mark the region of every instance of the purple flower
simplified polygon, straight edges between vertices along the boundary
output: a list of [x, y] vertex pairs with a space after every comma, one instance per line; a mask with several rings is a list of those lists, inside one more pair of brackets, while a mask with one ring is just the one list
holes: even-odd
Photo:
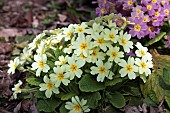
[[170, 36], [167, 36], [167, 40], [166, 45], [169, 49], [170, 47]]
[[164, 18], [162, 10], [162, 7], [160, 6], [155, 10], [153, 11], [152, 15], [154, 19], [158, 18], [161, 19], [159, 18]]
[[124, 22], [122, 18], [122, 15], [119, 13], [116, 18], [115, 18], [112, 20], [117, 23], [115, 24], [120, 27], [122, 26]]
[[135, 54], [131, 49], [129, 53], [126, 53], [127, 56], [135, 56]]
[[144, 23], [145, 22], [149, 22], [150, 20], [150, 19], [149, 15], [146, 14], [142, 17]]
[[162, 0], [160, 1], [163, 6], [166, 4], [169, 4], [169, 1], [167, 0]]
[[144, 12], [142, 11], [142, 7], [138, 5], [135, 7], [134, 6], [132, 10], [133, 12], [131, 14], [132, 17], [136, 17], [139, 18], [144, 16]]
[[125, 0], [123, 5], [123, 9], [132, 9], [135, 1], [137, 0]]
[[149, 12], [148, 13], [150, 16], [154, 14], [156, 8], [157, 10], [159, 6], [155, 4], [147, 4], [141, 9], [145, 12]]
[[96, 8], [96, 16], [103, 16], [103, 15], [108, 13], [109, 11], [109, 2], [108, 4], [107, 0], [99, 0], [99, 6], [100, 7]]
[[146, 22], [145, 24], [142, 20], [142, 18], [137, 19], [139, 18], [135, 18], [135, 20], [134, 18], [132, 22], [136, 24], [133, 25], [133, 27], [129, 27], [130, 29], [129, 33], [133, 36], [132, 37], [138, 36], [136, 37], [139, 39], [140, 39], [146, 35], [145, 30], [146, 32], [147, 27]]
[[151, 3], [156, 4], [158, 4], [162, 1], [160, 0], [151, 0]]
[[160, 28], [156, 27], [150, 25], [149, 27], [148, 25], [148, 28], [145, 33], [148, 34], [150, 39], [155, 37], [155, 35], [160, 33]]
[[156, 18], [153, 18], [152, 21], [152, 25], [155, 26], [162, 26], [163, 24], [163, 18], [162, 17], [158, 18], [160, 17]]
[[162, 9], [162, 15], [165, 16], [170, 17], [170, 5], [168, 4], [164, 4], [163, 8]]

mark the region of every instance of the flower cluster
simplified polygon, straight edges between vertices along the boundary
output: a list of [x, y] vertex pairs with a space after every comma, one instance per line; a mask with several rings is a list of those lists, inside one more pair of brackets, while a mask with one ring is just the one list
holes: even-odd
[[[31, 68], [28, 69], [35, 73], [35, 77], [39, 78], [43, 78], [44, 83], [39, 83], [39, 91], [45, 91], [46, 98], [50, 98], [54, 94], [59, 94], [61, 86], [67, 87], [74, 80], [80, 80], [85, 74], [89, 74], [95, 78], [99, 82], [104, 82], [107, 80], [113, 80], [115, 76], [125, 77], [127, 75], [129, 79], [135, 79], [137, 76], [144, 75], [145, 77], [151, 74], [152, 62], [152, 55], [149, 53], [147, 48], [142, 46], [142, 44], [138, 42], [135, 45], [131, 40], [131, 35], [119, 28], [112, 20], [116, 15], [112, 14], [102, 18], [96, 18], [96, 20], [88, 22], [84, 22], [81, 24], [72, 24], [67, 27], [69, 28], [64, 28], [53, 30], [47, 31], [37, 36], [29, 45], [27, 49], [29, 53], [32, 53], [33, 57], [30, 56], [31, 60], [26, 59], [25, 62], [27, 65], [30, 64]], [[89, 111], [88, 107], [83, 105], [87, 104], [85, 100], [81, 101], [76, 97], [71, 99], [73, 103], [67, 102], [65, 107], [70, 110], [77, 111], [76, 113], [87, 112]], [[11, 61], [10, 69], [9, 73], [14, 73], [15, 69], [18, 65], [23, 66], [24, 63], [20, 64], [16, 63], [16, 67], [13, 63], [18, 62], [15, 58], [14, 62]], [[135, 52], [135, 56], [127, 56], [126, 54], [133, 50]], [[113, 68], [116, 66], [120, 67], [116, 69]], [[21, 60], [21, 57], [17, 58], [17, 60]], [[16, 90], [14, 94], [17, 94]]]
[[[114, 13], [116, 13], [120, 15], [115, 19], [114, 20], [119, 24], [117, 25], [122, 26], [123, 24], [121, 17], [124, 16], [134, 24], [128, 26], [129, 30], [129, 34], [130, 33], [132, 37], [136, 37], [139, 39], [146, 37], [144, 36], [149, 36], [150, 39], [155, 37], [155, 35], [160, 33], [160, 29], [162, 25], [163, 27], [163, 23], [165, 19], [170, 17], [170, 2], [167, 0], [139, 0], [141, 1], [135, 0], [125, 0], [127, 1], [121, 0], [99, 0], [99, 6], [96, 11], [97, 16], [101, 16], [105, 14]], [[102, 13], [102, 7], [100, 7], [107, 4], [111, 4], [106, 8], [110, 10], [106, 10], [105, 13]], [[101, 2], [104, 1], [106, 2]]]

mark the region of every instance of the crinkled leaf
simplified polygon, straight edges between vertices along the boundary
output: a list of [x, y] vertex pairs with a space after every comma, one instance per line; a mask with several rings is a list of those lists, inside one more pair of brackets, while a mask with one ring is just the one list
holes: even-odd
[[35, 97], [38, 98], [46, 99], [46, 97], [44, 91], [36, 91], [34, 94]]
[[146, 43], [145, 46], [148, 46], [153, 44], [157, 42], [163, 38], [163, 36], [167, 33], [165, 32], [161, 32], [161, 33], [157, 35], [157, 36]]
[[94, 92], [105, 89], [105, 87], [103, 83], [99, 82], [97, 82], [95, 78], [92, 77], [92, 75], [84, 75], [80, 81], [79, 82], [79, 87], [81, 91], [86, 92]]
[[46, 99], [40, 100], [38, 101], [37, 106], [39, 111], [49, 112], [53, 112], [61, 103], [61, 101], [53, 98], [49, 98], [51, 99], [48, 99], [44, 100]]
[[62, 94], [61, 99], [62, 100], [68, 100], [72, 97], [78, 95], [76, 93], [72, 92], [66, 94]]
[[35, 35], [27, 35], [23, 36], [20, 37], [18, 35], [15, 39], [16, 42], [18, 43], [22, 43], [28, 41], [28, 42], [32, 40], [33, 40], [34, 36]]
[[122, 82], [122, 78], [115, 78], [112, 80], [108, 80], [110, 81], [105, 82], [105, 86], [112, 86], [118, 83]]
[[159, 77], [159, 84], [161, 87], [162, 88], [165, 90], [170, 90], [170, 85], [167, 85], [163, 79], [163, 77]]
[[65, 108], [65, 104], [61, 104], [63, 105], [59, 108], [60, 113], [68, 113], [69, 111]]
[[169, 109], [170, 107], [170, 98], [166, 96], [165, 95], [165, 100], [168, 105]]
[[151, 90], [155, 92], [157, 99], [158, 97], [159, 103], [164, 97], [166, 92], [167, 91], [163, 89], [160, 85], [161, 85], [160, 82], [160, 78], [163, 77], [163, 69], [166, 68], [166, 69], [170, 69], [170, 56], [167, 55], [163, 55], [153, 54], [154, 68], [152, 69], [154, 69], [151, 75], [150, 74], [145, 84], [139, 84], [141, 85], [141, 89], [142, 93], [144, 96], [146, 98], [149, 91]]
[[40, 83], [42, 83], [40, 79], [38, 78], [32, 77], [27, 78], [26, 80], [30, 85], [39, 86]]
[[120, 93], [118, 92], [114, 92], [116, 93], [110, 93], [110, 94], [109, 98], [108, 98], [110, 102], [113, 106], [117, 108], [121, 108], [125, 106], [125, 100], [124, 96]]
[[106, 111], [105, 109], [105, 113], [117, 113], [117, 112], [113, 106], [107, 106]]
[[99, 92], [94, 92], [96, 93], [91, 93], [87, 94], [84, 96], [82, 97], [87, 100], [87, 105], [90, 107], [88, 108], [93, 108], [93, 109], [97, 107], [98, 106], [98, 102], [101, 98], [101, 96]]
[[170, 70], [166, 68], [164, 68], [163, 71], [163, 78], [164, 82], [168, 85], [170, 85]]

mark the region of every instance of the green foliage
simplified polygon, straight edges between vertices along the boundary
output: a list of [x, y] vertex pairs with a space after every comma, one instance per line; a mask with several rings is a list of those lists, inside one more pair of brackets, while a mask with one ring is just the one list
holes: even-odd
[[170, 70], [166, 68], [164, 68], [163, 71], [163, 78], [164, 82], [168, 85], [170, 85]]
[[99, 105], [98, 102], [101, 98], [101, 96], [99, 92], [94, 92], [96, 93], [89, 93], [84, 95], [83, 98], [87, 99], [87, 105], [89, 105], [89, 108], [93, 108], [94, 109]]
[[30, 85], [39, 86], [40, 82], [41, 83], [43, 82], [38, 78], [32, 77], [27, 78], [26, 80]]
[[92, 77], [92, 75], [84, 75], [80, 81], [79, 83], [79, 87], [81, 91], [86, 92], [94, 92], [105, 89], [105, 88], [104, 84], [96, 81], [95, 78]]
[[121, 108], [125, 106], [125, 99], [123, 95], [121, 93], [117, 92], [112, 93], [108, 92], [107, 96], [108, 96], [109, 101], [113, 106], [117, 108]]
[[114, 78], [113, 80], [109, 80], [105, 82], [105, 86], [113, 86], [117, 84], [118, 83], [122, 82], [122, 78]]
[[19, 44], [27, 41], [30, 42], [33, 40], [34, 36], [35, 35], [26, 35], [19, 37], [18, 35], [15, 39], [15, 40], [18, 44], [19, 42]]
[[62, 104], [60, 108], [59, 109], [60, 113], [68, 113], [69, 111], [65, 108], [65, 104]]
[[55, 110], [61, 103], [61, 101], [57, 99], [53, 98], [50, 99], [45, 99], [47, 100], [43, 99], [39, 100], [37, 104], [37, 108], [38, 106], [39, 111], [50, 112], [56, 111]]
[[168, 105], [169, 109], [170, 107], [170, 98], [166, 96], [165, 95], [165, 100]]
[[161, 40], [166, 34], [166, 32], [161, 32], [161, 33], [157, 35], [157, 36], [146, 43], [145, 46], [149, 46]]

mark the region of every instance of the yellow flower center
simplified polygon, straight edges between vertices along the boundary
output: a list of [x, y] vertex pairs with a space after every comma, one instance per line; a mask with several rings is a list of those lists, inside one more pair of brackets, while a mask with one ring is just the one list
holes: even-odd
[[153, 32], [154, 31], [154, 27], [153, 26], [149, 26], [148, 29], [148, 31]]
[[106, 11], [106, 10], [103, 6], [103, 8], [101, 8], [101, 12], [103, 15]]
[[40, 68], [43, 68], [44, 66], [44, 62], [42, 61], [41, 60], [38, 64], [39, 69]]
[[116, 38], [115, 37], [115, 35], [113, 34], [109, 34], [109, 37], [112, 39]]
[[98, 51], [94, 50], [93, 49], [92, 56], [97, 56], [97, 52]]
[[133, 3], [132, 0], [128, 0], [128, 4], [130, 7]]
[[147, 5], [147, 10], [152, 10], [152, 6], [151, 5]]
[[166, 9], [164, 11], [166, 15], [169, 15], [169, 11], [170, 10]]
[[140, 52], [142, 56], [146, 55], [145, 51], [141, 50], [140, 51]]
[[101, 73], [101, 74], [106, 72], [106, 71], [105, 67], [99, 67], [99, 73]]
[[161, 14], [158, 12], [159, 11], [155, 12], [155, 16], [157, 17]]
[[143, 22], [146, 22], [147, 20], [147, 18], [145, 16], [143, 19]]
[[153, 19], [153, 22], [157, 22], [157, 19]]
[[20, 90], [20, 87], [16, 87], [15, 91], [17, 94]]
[[47, 89], [50, 90], [53, 88], [53, 84], [49, 82], [46, 84]]
[[146, 67], [147, 66], [145, 62], [142, 62], [141, 65], [141, 67], [145, 69]]
[[166, 3], [164, 2], [166, 1], [162, 0], [161, 3], [163, 5]]
[[64, 74], [63, 73], [59, 73], [57, 76], [58, 80], [63, 80], [64, 78]]
[[65, 64], [66, 62], [65, 58], [64, 60], [61, 61], [61, 65]]
[[83, 32], [83, 28], [79, 27], [78, 30], [78, 32]]
[[123, 45], [126, 45], [127, 44], [126, 39], [122, 38], [121, 41]]
[[136, 11], [138, 14], [142, 12], [140, 11], [142, 10], [138, 9]]
[[139, 32], [141, 28], [142, 27], [138, 24], [134, 26], [134, 30]]
[[77, 71], [77, 65], [72, 64], [70, 67], [70, 70], [73, 72]]
[[87, 48], [87, 44], [83, 42], [83, 43], [80, 44], [80, 48], [81, 50], [85, 50]]
[[81, 110], [81, 106], [80, 105], [76, 105], [73, 107], [74, 111], [80, 112]]
[[67, 36], [71, 36], [71, 32], [67, 32], [66, 35]]
[[133, 71], [133, 67], [131, 65], [127, 65], [126, 68], [127, 73], [128, 72], [132, 72]]
[[117, 52], [112, 52], [112, 57], [115, 58], [117, 57]]
[[14, 70], [15, 69], [16, 69], [17, 66], [15, 62], [13, 65]]
[[101, 44], [100, 45], [104, 43], [104, 39], [103, 38], [99, 38], [97, 42], [99, 43], [97, 44]]
[[80, 56], [81, 59], [85, 59], [86, 58], [82, 53]]
[[157, 3], [157, 0], [152, 0], [152, 3]]

